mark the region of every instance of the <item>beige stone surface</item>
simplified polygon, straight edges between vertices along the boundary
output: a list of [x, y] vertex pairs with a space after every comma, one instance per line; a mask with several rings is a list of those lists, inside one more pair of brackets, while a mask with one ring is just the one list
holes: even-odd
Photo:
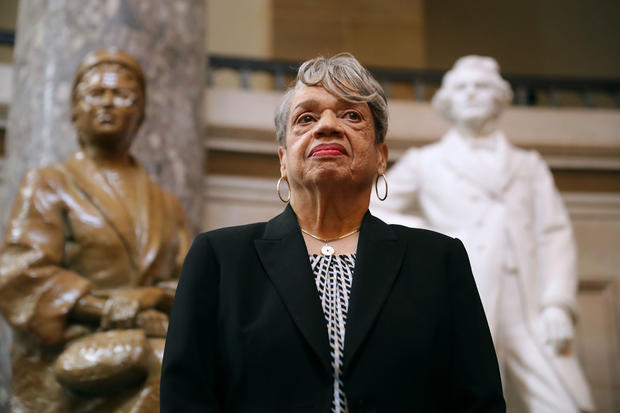
[[[519, 146], [539, 150], [551, 167], [620, 170], [620, 111], [603, 109], [518, 107], [512, 106], [507, 108], [499, 122], [499, 128], [505, 132], [511, 142]], [[210, 129], [227, 131], [220, 136], [207, 134], [206, 141], [207, 147], [270, 154], [275, 153], [275, 129], [273, 125], [273, 114], [281, 96], [278, 92], [218, 88], [207, 91], [205, 110], [205, 120]], [[449, 129], [449, 124], [427, 103], [403, 100], [390, 100], [390, 124], [386, 138], [390, 148], [390, 160], [397, 160], [408, 147], [423, 145], [437, 140]]]
[[273, 27], [273, 0], [238, 0], [233, 2], [226, 0], [209, 0], [207, 4], [207, 34], [206, 41], [208, 53], [213, 54], [263, 58], [271, 57], [272, 53]]
[[599, 412], [615, 412], [620, 410], [620, 327], [620, 256], [617, 251], [620, 244], [620, 194], [596, 194], [571, 193], [563, 195], [572, 219], [578, 250], [578, 259], [580, 279], [579, 295], [580, 317], [577, 324], [577, 341], [580, 358], [589, 381]]
[[[298, 0], [273, 0], [273, 49], [274, 57], [282, 59], [304, 60], [319, 55], [330, 56], [338, 52], [347, 51], [353, 53], [364, 65], [387, 67], [424, 67], [426, 54], [425, 45], [424, 0], [409, 1], [387, 0], [379, 2], [371, 0], [347, 0], [341, 1], [319, 0], [310, 2]], [[402, 39], [397, 43], [393, 39]]]

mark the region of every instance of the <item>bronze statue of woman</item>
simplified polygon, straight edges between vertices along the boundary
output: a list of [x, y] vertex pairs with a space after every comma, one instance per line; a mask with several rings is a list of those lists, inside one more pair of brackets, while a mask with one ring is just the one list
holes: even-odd
[[80, 148], [68, 161], [48, 167], [29, 171], [23, 180], [14, 204], [0, 255], [0, 309], [15, 331], [12, 356], [12, 408], [24, 412], [156, 411], [158, 404], [160, 362], [174, 288], [170, 280], [177, 278], [190, 239], [180, 202], [151, 179], [130, 152], [131, 145], [144, 118], [146, 98], [145, 76], [138, 61], [126, 53], [115, 49], [104, 49], [88, 54], [77, 69], [72, 92], [72, 120], [77, 132]]

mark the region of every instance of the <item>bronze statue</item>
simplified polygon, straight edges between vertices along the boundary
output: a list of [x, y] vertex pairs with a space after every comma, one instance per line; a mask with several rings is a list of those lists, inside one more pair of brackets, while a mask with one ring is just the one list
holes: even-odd
[[129, 55], [114, 48], [90, 53], [78, 67], [72, 89], [72, 120], [77, 132], [80, 148], [68, 161], [49, 167], [28, 171], [16, 198], [0, 255], [0, 310], [14, 328], [12, 406], [16, 411], [34, 412], [133, 411], [157, 411], [162, 351], [175, 284], [190, 239], [179, 201], [150, 179], [130, 153], [130, 147], [145, 115], [145, 78], [139, 63]]

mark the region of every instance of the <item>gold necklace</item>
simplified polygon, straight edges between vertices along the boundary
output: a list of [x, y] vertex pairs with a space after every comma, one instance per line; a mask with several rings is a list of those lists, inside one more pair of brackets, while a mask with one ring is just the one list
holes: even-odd
[[334, 241], [343, 239], [352, 235], [359, 232], [359, 227], [353, 231], [338, 237], [330, 239], [321, 238], [309, 232], [302, 228], [301, 227], [301, 231], [306, 234], [315, 239], [325, 243], [321, 250], [322, 255], [329, 256], [333, 255], [335, 251], [334, 247], [328, 244]]

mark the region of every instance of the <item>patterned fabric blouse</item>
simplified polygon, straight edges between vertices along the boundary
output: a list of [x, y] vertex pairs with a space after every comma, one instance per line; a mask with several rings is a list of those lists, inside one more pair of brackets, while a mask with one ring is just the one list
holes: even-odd
[[356, 256], [352, 254], [333, 255], [329, 256], [311, 254], [309, 256], [324, 314], [327, 323], [329, 342], [331, 349], [330, 353], [334, 375], [334, 381], [332, 403], [332, 413], [347, 413], [347, 403], [341, 376], [342, 367], [346, 321]]

